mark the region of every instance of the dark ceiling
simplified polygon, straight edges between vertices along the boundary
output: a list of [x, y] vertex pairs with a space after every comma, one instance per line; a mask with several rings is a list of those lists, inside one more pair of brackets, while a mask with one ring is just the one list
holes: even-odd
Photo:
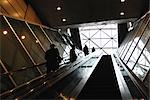
[[[85, 25], [85, 23], [91, 23], [104, 22], [102, 21], [108, 22], [113, 20], [116, 22], [120, 22], [128, 20], [128, 21], [133, 19], [135, 18], [139, 18], [142, 14], [146, 12], [148, 8], [148, 4], [149, 0], [125, 0], [125, 2], [121, 2], [120, 0], [28, 0], [28, 4], [29, 2], [33, 8], [43, 23], [44, 24], [51, 27], [60, 27], [68, 25], [70, 26], [79, 25]], [[59, 6], [61, 7], [61, 10], [59, 11], [58, 12], [56, 8]], [[120, 12], [124, 12], [125, 14], [121, 16], [120, 13]], [[61, 21], [63, 20], [61, 19], [66, 18], [66, 22]]]

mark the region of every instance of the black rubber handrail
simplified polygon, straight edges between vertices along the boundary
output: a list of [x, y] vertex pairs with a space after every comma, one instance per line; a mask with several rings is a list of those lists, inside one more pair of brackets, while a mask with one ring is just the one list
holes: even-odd
[[[46, 62], [44, 62], [42, 63], [28, 67], [23, 67], [20, 69], [14, 70], [7, 72], [3, 72], [5, 73], [0, 74], [0, 76], [5, 75], [11, 75], [19, 71], [25, 70], [31, 68], [37, 67], [41, 67], [41, 66], [46, 64]], [[60, 63], [60, 66], [64, 64], [63, 62], [61, 65]]]

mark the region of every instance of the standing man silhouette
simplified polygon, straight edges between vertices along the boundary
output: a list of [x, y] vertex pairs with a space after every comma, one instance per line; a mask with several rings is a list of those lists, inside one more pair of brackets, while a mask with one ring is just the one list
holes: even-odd
[[83, 51], [85, 55], [85, 56], [89, 54], [88, 48], [86, 44], [84, 48], [83, 47]]
[[92, 49], [92, 52], [96, 51], [95, 50], [94, 46]]
[[59, 67], [60, 59], [59, 52], [57, 48], [56, 49], [54, 44], [51, 44], [50, 47], [50, 49], [46, 51], [45, 56], [46, 62], [47, 60], [46, 64], [47, 70], [47, 74], [52, 71], [56, 71]]
[[72, 49], [70, 51], [70, 62], [74, 62], [77, 58], [75, 51], [75, 47], [76, 46], [72, 45]]

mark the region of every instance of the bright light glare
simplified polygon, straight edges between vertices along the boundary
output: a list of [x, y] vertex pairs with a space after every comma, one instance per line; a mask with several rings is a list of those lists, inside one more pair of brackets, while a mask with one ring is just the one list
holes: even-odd
[[125, 0], [121, 0], [121, 2], [125, 2]]
[[57, 7], [57, 10], [61, 10], [61, 7]]
[[3, 31], [3, 33], [5, 36], [8, 32], [7, 31]]
[[120, 15], [124, 15], [124, 12], [121, 12]]
[[64, 22], [67, 20], [64, 18], [61, 20]]
[[22, 36], [21, 37], [22, 40], [26, 38], [24, 35]]

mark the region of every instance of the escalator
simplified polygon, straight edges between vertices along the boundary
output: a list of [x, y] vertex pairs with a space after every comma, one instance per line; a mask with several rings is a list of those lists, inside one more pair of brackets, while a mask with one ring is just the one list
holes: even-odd
[[116, 77], [112, 62], [111, 57], [110, 55], [105, 55], [104, 57], [103, 55], [100, 61], [93, 72], [86, 84], [82, 90], [78, 97], [78, 99], [121, 99], [121, 96], [119, 88]]

